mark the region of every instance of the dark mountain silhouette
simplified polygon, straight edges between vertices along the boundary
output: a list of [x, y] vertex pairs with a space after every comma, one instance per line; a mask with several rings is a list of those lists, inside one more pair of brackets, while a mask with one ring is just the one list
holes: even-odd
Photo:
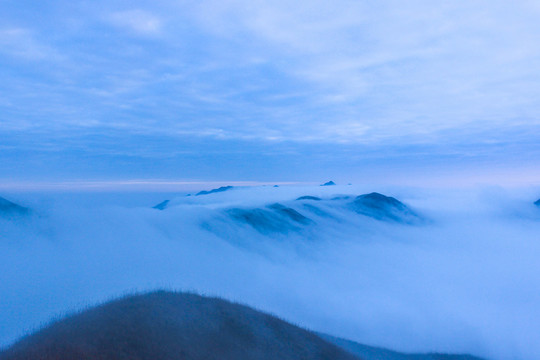
[[320, 185], [321, 186], [331, 186], [336, 185], [334, 181], [329, 181], [325, 183]]
[[376, 219], [411, 224], [419, 221], [420, 217], [403, 203], [395, 198], [386, 196], [379, 193], [373, 192], [373, 193], [357, 196], [350, 206], [356, 212]]
[[258, 232], [265, 235], [280, 234], [287, 234], [293, 232], [298, 232], [310, 226], [315, 225], [323, 218], [339, 222], [347, 221], [352, 217], [360, 215], [370, 217], [383, 222], [399, 223], [406, 225], [417, 225], [426, 220], [417, 214], [407, 206], [395, 198], [376, 193], [371, 193], [358, 196], [341, 195], [327, 199], [306, 195], [290, 201], [248, 208], [234, 207], [221, 210], [225, 217], [219, 215], [210, 218], [203, 223], [203, 227], [210, 231], [221, 234], [223, 225], [227, 226], [248, 225]]
[[364, 360], [483, 360], [480, 358], [465, 354], [454, 354], [432, 353], [427, 353], [423, 354], [419, 353], [401, 353], [387, 349], [369, 346], [348, 340], [331, 336], [326, 334], [318, 333], [323, 339], [333, 343]]
[[314, 333], [248, 307], [223, 300], [185, 293], [159, 291], [146, 294], [129, 296], [103, 304], [55, 322], [39, 331], [22, 339], [0, 354], [0, 360], [197, 360], [238, 360], [302, 359], [325, 360], [353, 360], [358, 358], [335, 345], [324, 340]]
[[[324, 198], [308, 195], [300, 196], [294, 200], [284, 201], [283, 203], [263, 204], [253, 207], [224, 207], [220, 209], [208, 209], [214, 213], [201, 222], [202, 227], [219, 235], [224, 233], [228, 238], [230, 233], [222, 229], [247, 225], [263, 235], [282, 234], [288, 234], [292, 232], [299, 232], [306, 228], [317, 224], [322, 218], [343, 223], [348, 221], [359, 215], [370, 217], [383, 222], [389, 222], [407, 225], [418, 225], [423, 223], [427, 220], [416, 213], [406, 205], [397, 199], [374, 192], [357, 196], [351, 195], [334, 195], [328, 198]], [[152, 207], [156, 210], [167, 210], [171, 205], [168, 199]], [[234, 187], [228, 186], [208, 191], [197, 193], [202, 195], [226, 191]]]
[[302, 196], [296, 199], [297, 200], [309, 200], [320, 201], [321, 199], [321, 198], [313, 196]]
[[540, 199], [539, 199], [534, 203], [535, 205], [540, 207]]
[[274, 316], [263, 313], [246, 306], [216, 298], [187, 293], [158, 291], [150, 293], [126, 296], [88, 309], [54, 322], [33, 334], [24, 337], [8, 348], [0, 352], [0, 360], [206, 360], [266, 360], [275, 359], [294, 360], [298, 359], [323, 360], [482, 360], [473, 356], [430, 353], [426, 354], [405, 354], [382, 348], [373, 347], [325, 334], [312, 332], [286, 322]]
[[162, 210], [166, 209], [170, 201], [171, 200], [164, 200], [164, 201], [152, 207], [155, 209]]
[[292, 208], [283, 205], [279, 203], [275, 203], [262, 208], [252, 208], [250, 209], [236, 208], [226, 210], [226, 213], [233, 219], [249, 225], [259, 232], [264, 234], [277, 233], [285, 233], [296, 230], [299, 230], [301, 226], [310, 225], [313, 221]]
[[311, 224], [312, 222], [313, 221], [301, 214], [297, 211], [289, 207], [287, 207], [279, 203], [275, 203], [267, 207], [290, 219], [295, 222], [305, 225]]
[[[195, 196], [207, 195], [210, 194], [224, 192], [230, 190], [234, 188], [233, 186], [226, 186], [222, 187], [206, 191], [206, 190], [196, 193]], [[170, 200], [165, 200], [160, 203], [152, 207], [155, 209], [161, 210], [165, 210], [168, 206], [170, 202]], [[186, 196], [191, 196], [191, 194], [187, 194]]]
[[20, 215], [24, 215], [29, 213], [30, 211], [28, 208], [21, 206], [6, 199], [2, 197], [0, 197], [0, 216], [6, 217], [10, 217]]
[[230, 190], [234, 188], [233, 186], [225, 186], [214, 189], [207, 191], [201, 191], [194, 195], [196, 196], [205, 195], [222, 192]]

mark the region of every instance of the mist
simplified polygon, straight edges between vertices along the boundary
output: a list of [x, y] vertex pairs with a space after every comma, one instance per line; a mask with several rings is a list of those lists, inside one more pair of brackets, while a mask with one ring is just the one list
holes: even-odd
[[[532, 203], [540, 196], [538, 189], [489, 187], [429, 189], [363, 186], [278, 186], [235, 187], [228, 191], [200, 196], [184, 193], [95, 193], [16, 193], [0, 195], [30, 209], [30, 214], [0, 219], [0, 346], [7, 346], [21, 336], [44, 325], [52, 319], [122, 294], [159, 288], [193, 291], [237, 301], [274, 314], [301, 326], [367, 344], [409, 352], [438, 352], [469, 353], [491, 359], [535, 359], [540, 357], [540, 264], [537, 259], [540, 249], [540, 209]], [[352, 212], [333, 198], [365, 194], [374, 191], [395, 197], [412, 209], [423, 221], [407, 223], [377, 219]], [[235, 218], [231, 209], [266, 209], [275, 202], [291, 208], [311, 220], [300, 225], [295, 223], [281, 231], [260, 230]], [[151, 208], [164, 200], [170, 200], [164, 210]], [[322, 199], [302, 202], [295, 199], [307, 195]]]

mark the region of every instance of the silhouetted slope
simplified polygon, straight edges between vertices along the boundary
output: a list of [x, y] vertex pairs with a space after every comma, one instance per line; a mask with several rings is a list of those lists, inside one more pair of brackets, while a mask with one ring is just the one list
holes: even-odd
[[216, 298], [210, 298], [191, 294], [160, 291], [147, 294], [130, 296], [95, 307], [54, 323], [32, 335], [24, 338], [0, 354], [0, 360], [155, 360], [236, 359], [254, 360], [277, 359], [305, 359], [352, 360], [357, 358], [313, 333], [251, 308]]
[[321, 198], [313, 196], [305, 195], [307, 196], [302, 196], [296, 199], [297, 201], [304, 200], [309, 200], [320, 201], [321, 199]]
[[[224, 192], [230, 190], [234, 188], [233, 186], [225, 186], [223, 187], [222, 187], [210, 190], [204, 190], [199, 192], [194, 195], [196, 196], [207, 195], [211, 194]], [[164, 210], [168, 208], [169, 206], [170, 200], [165, 200], [160, 203], [152, 207], [153, 208], [159, 210]], [[191, 197], [191, 194], [186, 195]]]
[[170, 201], [171, 200], [165, 200], [160, 203], [152, 207], [155, 209], [160, 210], [165, 210], [167, 207]]
[[225, 187], [220, 187], [216, 189], [214, 189], [207, 191], [202, 191], [198, 192], [195, 196], [206, 195], [214, 193], [224, 192], [229, 190], [233, 189], [233, 186], [223, 186]]
[[534, 203], [535, 205], [540, 207], [540, 199], [539, 199]]
[[336, 185], [334, 181], [329, 181], [325, 183], [320, 185], [321, 186], [331, 186]]
[[15, 215], [23, 215], [28, 213], [29, 209], [12, 202], [4, 198], [0, 197], [0, 216], [9, 217]]
[[249, 225], [262, 234], [277, 233], [286, 233], [290, 231], [299, 230], [301, 226], [311, 225], [313, 221], [295, 210], [278, 203], [275, 203], [267, 206], [263, 209], [258, 208], [252, 209], [233, 208], [226, 211], [229, 216], [235, 220]]
[[[263, 235], [273, 237], [296, 233], [303, 233], [307, 234], [314, 231], [324, 230], [325, 225], [331, 229], [333, 223], [339, 227], [361, 222], [363, 218], [372, 218], [383, 223], [395, 223], [406, 226], [427, 224], [428, 220], [415, 212], [397, 199], [377, 193], [371, 193], [357, 196], [347, 195], [332, 196], [327, 198], [323, 198], [307, 195], [301, 196], [293, 200], [287, 200], [279, 203], [265, 204], [255, 207], [226, 207], [209, 209], [213, 214], [207, 217], [201, 224], [203, 228], [227, 239], [231, 238], [231, 231], [241, 228], [250, 228]], [[364, 222], [362, 226], [370, 226]]]
[[416, 214], [404, 204], [395, 198], [386, 196], [379, 193], [375, 192], [358, 196], [352, 203], [352, 208], [358, 213], [380, 220], [387, 220], [405, 223], [413, 223], [420, 220], [419, 216]]
[[[287, 206], [280, 203], [276, 203], [260, 208], [238, 208], [226, 209], [225, 211], [234, 221], [249, 225], [262, 234], [280, 233], [284, 234], [300, 230], [304, 227], [317, 223], [311, 216], [326, 218], [332, 218], [328, 211], [334, 210], [345, 209], [354, 213], [373, 218], [382, 221], [406, 224], [419, 224], [423, 219], [408, 207], [397, 199], [377, 193], [371, 193], [355, 197], [349, 196], [342, 196], [334, 197], [330, 200], [312, 196], [301, 196], [294, 201], [286, 202]], [[312, 214], [306, 215], [306, 211]]]
[[[287, 234], [312, 231], [316, 226], [324, 226], [330, 221], [341, 225], [353, 222], [364, 217], [369, 217], [382, 222], [397, 223], [407, 225], [419, 225], [426, 222], [425, 218], [416, 213], [406, 205], [397, 199], [374, 192], [357, 196], [340, 194], [326, 197], [320, 197], [309, 195], [300, 196], [293, 200], [282, 199], [279, 203], [268, 203], [268, 198], [258, 204], [248, 200], [249, 206], [242, 206], [242, 201], [235, 200], [235, 206], [230, 206], [231, 200], [224, 201], [217, 199], [207, 198], [211, 203], [191, 199], [187, 201], [166, 200], [154, 206], [154, 209], [165, 210], [180, 205], [200, 206], [208, 215], [201, 223], [202, 227], [219, 235], [224, 234], [228, 239], [235, 228], [250, 228], [265, 236], [281, 236]], [[198, 195], [206, 195], [226, 191], [234, 187], [230, 186], [198, 193]], [[238, 192], [239, 199], [246, 194]]]
[[365, 360], [484, 360], [482, 359], [471, 355], [463, 354], [446, 354], [436, 353], [414, 354], [402, 353], [386, 349], [364, 345], [356, 342], [319, 333], [322, 338], [337, 345], [353, 354], [358, 356]]

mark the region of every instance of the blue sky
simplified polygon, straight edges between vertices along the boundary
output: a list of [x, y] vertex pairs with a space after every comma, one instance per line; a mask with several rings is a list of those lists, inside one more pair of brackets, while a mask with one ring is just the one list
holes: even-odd
[[540, 183], [540, 102], [540, 4], [535, 1], [338, 1], [150, 1], [62, 1], [46, 2], [2, 0], [0, 6], [0, 160], [3, 169], [0, 176], [2, 183], [87, 180], [166, 179], [212, 181], [321, 181], [330, 178], [343, 182], [395, 180], [413, 182], [422, 177], [458, 178], [480, 181]]

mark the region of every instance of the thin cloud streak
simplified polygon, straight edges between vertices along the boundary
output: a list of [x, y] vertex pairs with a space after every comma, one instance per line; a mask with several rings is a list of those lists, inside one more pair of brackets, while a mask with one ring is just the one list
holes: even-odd
[[121, 28], [125, 28], [136, 33], [146, 35], [152, 35], [159, 34], [162, 30], [162, 20], [156, 16], [146, 11], [138, 9], [124, 11], [114, 12], [107, 17], [111, 24]]

